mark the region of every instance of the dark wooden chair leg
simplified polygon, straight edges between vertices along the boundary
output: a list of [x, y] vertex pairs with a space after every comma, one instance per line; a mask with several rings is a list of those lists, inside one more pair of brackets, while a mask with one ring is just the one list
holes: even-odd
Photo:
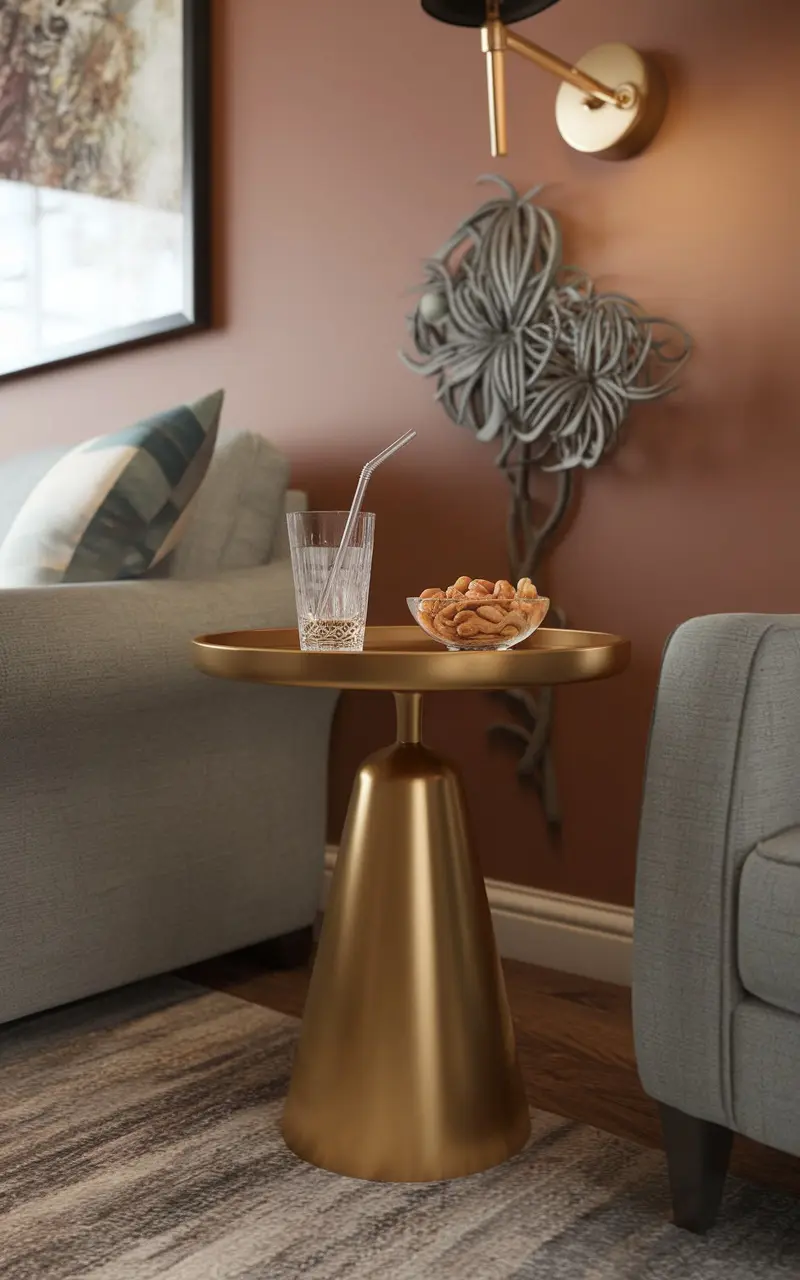
[[723, 1126], [694, 1117], [661, 1103], [660, 1110], [675, 1225], [696, 1233], [704, 1233], [713, 1225], [721, 1202], [733, 1138], [732, 1132]]
[[314, 934], [313, 925], [305, 927], [258, 944], [250, 950], [259, 963], [270, 969], [277, 970], [284, 970], [302, 968], [309, 964], [312, 957], [314, 945]]

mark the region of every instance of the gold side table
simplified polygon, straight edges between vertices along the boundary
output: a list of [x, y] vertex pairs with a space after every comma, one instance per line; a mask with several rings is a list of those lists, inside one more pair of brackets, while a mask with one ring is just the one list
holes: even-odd
[[434, 690], [486, 690], [597, 679], [619, 673], [629, 662], [629, 642], [603, 633], [540, 629], [521, 645], [505, 652], [449, 652], [412, 627], [369, 627], [362, 653], [301, 652], [296, 631], [263, 630], [199, 637], [192, 646], [195, 665], [210, 675], [275, 684], [392, 691], [397, 705], [397, 741], [363, 763], [354, 786], [315, 963], [283, 1123], [284, 1140], [297, 1155], [322, 1168], [359, 1178], [419, 1182], [458, 1177], [495, 1166], [522, 1148], [531, 1128], [481, 870], [469, 842], [460, 782], [454, 768], [424, 745], [421, 738], [422, 694]]

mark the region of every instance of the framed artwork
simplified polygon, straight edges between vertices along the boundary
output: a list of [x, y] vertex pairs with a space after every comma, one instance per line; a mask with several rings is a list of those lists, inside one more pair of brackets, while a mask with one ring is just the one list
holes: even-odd
[[211, 321], [210, 256], [210, 0], [0, 0], [0, 379], [107, 350], [207, 327]]

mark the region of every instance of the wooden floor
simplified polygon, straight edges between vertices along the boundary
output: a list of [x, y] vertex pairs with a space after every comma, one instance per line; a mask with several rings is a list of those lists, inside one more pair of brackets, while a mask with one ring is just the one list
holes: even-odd
[[[512, 961], [503, 962], [509, 999], [516, 1027], [521, 1063], [529, 1100], [535, 1107], [583, 1121], [648, 1146], [661, 1146], [656, 1106], [642, 1092], [635, 1069], [629, 990], [586, 978], [576, 977]], [[258, 947], [184, 970], [182, 977], [298, 1017], [302, 1014], [310, 972], [309, 968], [275, 973], [265, 969]], [[800, 1161], [743, 1139], [736, 1139], [732, 1171], [748, 1179], [785, 1189], [800, 1196]]]

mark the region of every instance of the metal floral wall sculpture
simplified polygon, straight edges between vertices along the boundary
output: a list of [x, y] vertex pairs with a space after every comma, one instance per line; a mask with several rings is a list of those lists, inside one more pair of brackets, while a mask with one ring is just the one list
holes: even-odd
[[[574, 471], [594, 468], [617, 444], [633, 404], [667, 395], [691, 351], [691, 338], [678, 324], [646, 314], [632, 298], [598, 291], [586, 273], [563, 264], [561, 231], [556, 216], [535, 202], [539, 186], [521, 196], [505, 179], [493, 177], [505, 193], [479, 207], [427, 263], [420, 300], [408, 321], [415, 354], [401, 356], [409, 368], [436, 381], [436, 397], [450, 418], [496, 448], [495, 464], [505, 472], [511, 488], [508, 522], [509, 578], [537, 577], [543, 553], [552, 543], [574, 496]], [[560, 817], [550, 744], [552, 689], [541, 689], [536, 696], [519, 689], [505, 694], [522, 722], [493, 725], [490, 732], [513, 736], [524, 744], [518, 774], [536, 785], [549, 823], [558, 827]], [[537, 473], [556, 473], [555, 493], [545, 515], [534, 491]], [[549, 624], [565, 625], [564, 615], [556, 608]]]

